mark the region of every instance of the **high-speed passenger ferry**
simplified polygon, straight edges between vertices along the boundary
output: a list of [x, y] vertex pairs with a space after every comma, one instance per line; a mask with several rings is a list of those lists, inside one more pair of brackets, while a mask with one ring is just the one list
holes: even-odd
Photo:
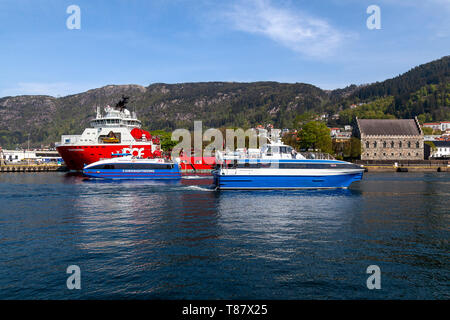
[[161, 179], [168, 180], [181, 179], [181, 173], [179, 163], [160, 158], [156, 159], [148, 159], [137, 158], [131, 155], [125, 155], [116, 158], [101, 160], [88, 165], [83, 168], [83, 174], [92, 178], [115, 179]]
[[233, 189], [309, 189], [332, 188], [348, 188], [351, 183], [362, 179], [364, 168], [348, 162], [331, 159], [309, 159], [298, 153], [291, 147], [278, 142], [271, 142], [263, 145], [261, 149], [251, 149], [225, 153], [217, 152], [216, 157], [217, 164], [216, 169], [213, 173], [215, 187], [220, 190]]

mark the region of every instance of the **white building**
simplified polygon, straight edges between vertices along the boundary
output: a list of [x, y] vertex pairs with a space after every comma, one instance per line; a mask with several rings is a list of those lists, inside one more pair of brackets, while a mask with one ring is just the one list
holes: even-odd
[[450, 121], [443, 121], [445, 122], [441, 122], [441, 131], [443, 131], [450, 130]]
[[436, 146], [436, 150], [431, 152], [430, 158], [450, 158], [450, 141], [433, 141], [434, 145]]
[[448, 129], [450, 129], [450, 121], [440, 121], [442, 122], [424, 123], [423, 126], [424, 127], [432, 128], [434, 130], [438, 130], [445, 131]]
[[330, 135], [333, 137], [338, 133], [340, 132], [340, 128], [329, 128], [330, 130]]
[[352, 132], [339, 132], [334, 135], [334, 138], [338, 141], [350, 140], [352, 136]]
[[43, 150], [2, 150], [1, 156], [3, 160], [7, 163], [13, 163], [26, 162], [28, 161], [33, 163], [56, 162], [62, 162], [62, 159], [57, 151]]
[[424, 141], [438, 141], [441, 137], [441, 135], [424, 135]]

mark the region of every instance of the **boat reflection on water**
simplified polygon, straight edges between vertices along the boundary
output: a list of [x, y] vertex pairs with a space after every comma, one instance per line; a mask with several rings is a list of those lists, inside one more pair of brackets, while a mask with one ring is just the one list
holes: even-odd
[[[187, 177], [176, 183], [148, 181], [86, 181], [82, 176], [62, 173], [13, 173], [0, 176], [1, 208], [4, 264], [0, 264], [0, 286], [4, 297], [20, 299], [66, 299], [68, 293], [60, 290], [68, 278], [65, 272], [68, 265], [75, 264], [82, 269], [83, 289], [69, 293], [71, 298], [90, 299], [253, 299], [355, 299], [442, 298], [448, 295], [448, 177], [440, 173], [379, 174], [368, 173], [365, 180], [356, 182], [348, 189], [312, 190], [233, 191], [219, 192], [210, 188], [210, 180], [196, 176]], [[366, 289], [366, 267], [372, 264], [379, 265], [385, 275], [384, 290], [376, 292]]]
[[[258, 271], [262, 265], [270, 270], [283, 261], [285, 271], [283, 276], [276, 276], [274, 284], [301, 277], [295, 265], [313, 263], [325, 258], [310, 251], [330, 245], [330, 237], [351, 220], [351, 212], [359, 200], [360, 192], [350, 189], [280, 191], [235, 191], [221, 192], [214, 190], [209, 176], [188, 176], [178, 181], [84, 180], [82, 191], [76, 203], [80, 228], [77, 238], [77, 248], [89, 256], [99, 256], [109, 261], [109, 265], [93, 265], [88, 262], [84, 268], [90, 272], [89, 281], [95, 283], [94, 287], [105, 288], [103, 284], [94, 279], [119, 278], [128, 285], [121, 287], [112, 282], [106, 287], [114, 289], [114, 297], [129, 296], [130, 292], [151, 297], [170, 298], [178, 288], [183, 288], [182, 297], [208, 298], [213, 290], [219, 290], [213, 297], [247, 297], [228, 291], [227, 286], [220, 286], [220, 283], [242, 282], [257, 283], [269, 276], [266, 269], [262, 274]], [[329, 210], [338, 204], [339, 209]]]
[[240, 228], [242, 232], [258, 232], [260, 240], [282, 239], [287, 237], [302, 238], [306, 240], [314, 240], [306, 236], [312, 232], [325, 228], [328, 232], [346, 221], [342, 216], [348, 215], [357, 207], [360, 200], [361, 191], [352, 189], [325, 189], [323, 190], [271, 191], [235, 191], [221, 192], [217, 202], [217, 209], [221, 217], [221, 222], [225, 228]]
[[83, 183], [92, 184], [103, 185], [101, 184], [110, 185], [118, 185], [122, 186], [126, 185], [133, 186], [162, 186], [160, 187], [169, 186], [179, 186], [183, 184], [178, 180], [134, 180], [132, 179], [128, 180], [122, 179], [118, 180], [106, 179], [93, 179], [84, 177], [82, 180]]

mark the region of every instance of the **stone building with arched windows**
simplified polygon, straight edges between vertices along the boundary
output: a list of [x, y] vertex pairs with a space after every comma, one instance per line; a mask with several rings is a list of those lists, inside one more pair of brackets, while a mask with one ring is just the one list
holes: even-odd
[[356, 118], [355, 134], [361, 141], [361, 160], [424, 160], [424, 136], [417, 118], [413, 119], [360, 119]]

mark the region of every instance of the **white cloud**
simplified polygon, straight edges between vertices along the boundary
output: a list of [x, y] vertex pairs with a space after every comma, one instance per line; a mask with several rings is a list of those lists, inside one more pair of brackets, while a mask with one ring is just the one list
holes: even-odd
[[301, 11], [279, 7], [275, 7], [269, 0], [253, 0], [236, 3], [229, 8], [224, 14], [225, 18], [230, 22], [235, 29], [254, 34], [261, 34], [284, 46], [302, 54], [313, 57], [322, 57], [332, 55], [335, 49], [339, 47], [346, 36], [323, 19], [311, 16]]

